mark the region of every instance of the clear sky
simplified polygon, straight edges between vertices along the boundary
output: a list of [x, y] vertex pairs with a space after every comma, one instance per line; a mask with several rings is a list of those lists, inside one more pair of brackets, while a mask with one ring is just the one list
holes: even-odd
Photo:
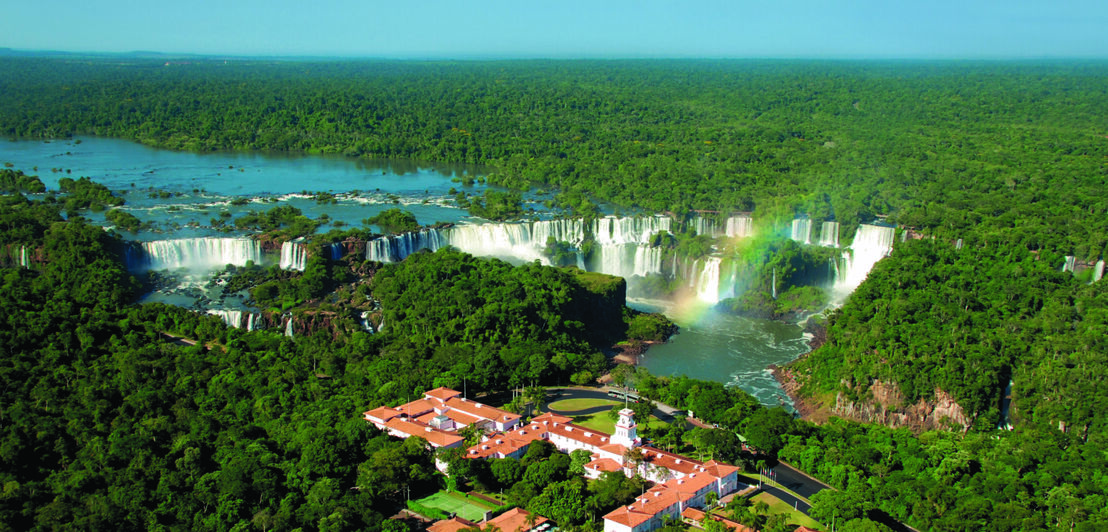
[[646, 57], [975, 58], [1108, 57], [1108, 0], [787, 0], [673, 1], [391, 0], [327, 1], [295, 0], [3, 0], [0, 4], [0, 47], [33, 50], [121, 52], [133, 51], [249, 55], [326, 55], [376, 57]]

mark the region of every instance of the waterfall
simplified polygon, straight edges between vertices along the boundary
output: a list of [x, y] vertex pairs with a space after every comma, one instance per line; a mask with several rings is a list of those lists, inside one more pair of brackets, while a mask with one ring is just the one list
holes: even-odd
[[721, 271], [719, 284], [720, 288], [719, 297], [720, 300], [736, 297], [736, 283], [738, 278], [739, 270], [738, 262], [733, 260], [730, 263], [730, 269], [728, 275], [724, 278], [722, 271], [722, 262], [721, 265]]
[[[479, 256], [507, 257], [528, 262], [535, 260], [546, 261], [543, 255], [548, 238], [578, 246], [591, 234], [595, 240], [599, 254], [609, 258], [600, 260], [600, 271], [608, 272], [655, 273], [660, 271], [660, 252], [632, 252], [631, 247], [647, 245], [654, 234], [671, 228], [671, 219], [663, 216], [622, 218], [611, 216], [595, 220], [588, 227], [581, 219], [569, 219], [514, 223], [492, 223], [459, 225], [445, 229], [429, 229], [376, 239], [367, 243], [366, 259], [382, 262], [397, 262], [419, 249], [435, 250], [445, 245], [453, 246], [464, 252]], [[638, 262], [635, 266], [613, 266], [617, 257], [625, 257], [627, 261]], [[579, 266], [584, 266], [583, 261], [579, 261]]]
[[24, 269], [29, 268], [29, 261], [28, 254], [26, 246], [20, 246], [20, 264]]
[[776, 288], [777, 280], [776, 269], [774, 266], [772, 275], [771, 292], [772, 297], [775, 301], [777, 299], [777, 295]]
[[438, 229], [425, 229], [420, 231], [405, 233], [398, 235], [378, 238], [367, 243], [366, 250], [366, 260], [382, 262], [397, 262], [402, 260], [412, 253], [424, 249], [434, 251], [440, 248], [445, 243]]
[[335, 261], [340, 260], [344, 256], [345, 252], [345, 248], [343, 243], [333, 243], [328, 246], [329, 254], [329, 259]]
[[792, 221], [791, 234], [790, 238], [795, 241], [804, 244], [811, 244], [811, 220], [804, 218], [797, 218]]
[[1103, 276], [1105, 267], [1105, 263], [1103, 259], [1097, 261], [1095, 265], [1092, 280], [1094, 282], [1101, 280]]
[[369, 311], [363, 311], [360, 315], [362, 325], [364, 330], [372, 335], [374, 332], [373, 327], [369, 319], [370, 313]]
[[582, 220], [578, 219], [563, 219], [559, 220], [530, 222], [530, 227], [532, 238], [536, 245], [545, 246], [547, 239], [551, 237], [558, 241], [568, 242], [575, 245], [579, 244], [584, 238], [584, 224]]
[[851, 247], [843, 252], [843, 266], [835, 280], [834, 291], [839, 297], [844, 298], [861, 284], [875, 264], [891, 252], [895, 236], [895, 229], [891, 227], [863, 224], [858, 227]]
[[595, 220], [593, 227], [593, 234], [597, 243], [602, 245], [623, 244], [641, 244], [648, 243], [652, 235], [662, 231], [671, 231], [671, 219], [664, 216], [620, 218], [610, 216]]
[[720, 235], [719, 227], [715, 220], [698, 216], [690, 220], [690, 224], [695, 231], [697, 235], [718, 236]]
[[229, 264], [243, 266], [250, 261], [258, 262], [262, 259], [260, 247], [256, 241], [246, 238], [191, 238], [183, 239], [143, 242], [141, 254], [137, 257], [133, 255], [129, 256], [129, 267], [133, 269], [151, 269], [155, 270], [184, 268], [199, 269], [217, 269]]
[[259, 316], [254, 313], [238, 310], [213, 309], [206, 312], [209, 314], [218, 316], [223, 320], [225, 324], [231, 327], [252, 331], [260, 328]]
[[628, 278], [662, 273], [662, 265], [665, 249], [645, 245], [625, 244], [623, 245], [609, 245], [599, 246], [593, 261], [593, 267], [587, 270]]
[[748, 215], [739, 215], [727, 218], [725, 232], [726, 236], [733, 238], [742, 238], [754, 236], [754, 232], [752, 218]]
[[962, 238], [960, 238], [956, 240], [955, 247], [956, 250], [961, 250], [964, 244], [964, 242]]
[[[444, 242], [465, 252], [480, 256], [509, 257], [518, 260], [548, 262], [543, 253], [549, 238], [578, 247], [591, 233], [596, 244], [591, 270], [624, 277], [641, 276], [661, 272], [663, 250], [648, 245], [652, 236], [661, 231], [669, 231], [671, 221], [668, 217], [621, 218], [610, 216], [596, 220], [588, 227], [580, 220], [558, 220], [517, 223], [493, 223], [456, 226], [443, 231]], [[579, 255], [577, 265], [583, 269], [589, 267]]]
[[[477, 256], [508, 258], [525, 262], [538, 261], [548, 263], [544, 253], [548, 238], [579, 247], [590, 235], [594, 243], [593, 253], [587, 262], [578, 252], [577, 265], [581, 269], [623, 277], [627, 279], [657, 274], [672, 274], [686, 280], [702, 301], [716, 303], [723, 294], [733, 295], [733, 274], [721, 284], [720, 258], [716, 257], [685, 264], [684, 272], [677, 272], [675, 255], [673, 267], [667, 273], [663, 265], [668, 257], [666, 248], [650, 246], [651, 239], [656, 233], [670, 231], [672, 220], [664, 216], [638, 217], [623, 217], [607, 216], [587, 224], [578, 219], [504, 223], [466, 224], [438, 230], [432, 229], [376, 239], [367, 244], [367, 259], [383, 262], [397, 262], [418, 249], [434, 250], [447, 245]], [[737, 236], [751, 234], [749, 215], [729, 218], [728, 225]], [[704, 220], [698, 228], [708, 231], [711, 227], [710, 220]]]
[[718, 303], [720, 290], [720, 271], [721, 259], [717, 257], [707, 257], [705, 261], [704, 265], [697, 279], [697, 297], [702, 301], [713, 304]]
[[302, 271], [305, 269], [307, 256], [307, 249], [301, 238], [296, 241], [283, 242], [281, 250], [280, 269]]
[[822, 222], [822, 225], [819, 240], [819, 245], [826, 247], [839, 247], [839, 234], [840, 226], [838, 222], [828, 221]]
[[490, 223], [486, 224], [457, 226], [447, 230], [446, 240], [450, 245], [473, 255], [499, 257], [510, 257], [529, 262], [542, 259], [542, 252], [546, 243], [546, 236], [553, 236], [557, 239], [556, 232], [544, 231], [541, 243], [533, 237], [531, 223]]
[[293, 318], [291, 314], [286, 315], [287, 320], [285, 330], [285, 336], [290, 337], [290, 338], [294, 337], [293, 322]]
[[1002, 397], [1001, 406], [1000, 420], [997, 427], [999, 429], [1010, 430], [1014, 429], [1010, 421], [1010, 409], [1012, 398], [1012, 390], [1014, 383], [1011, 379], [1006, 388]]
[[1067, 255], [1065, 258], [1065, 263], [1062, 270], [1064, 272], [1074, 272], [1075, 266], [1075, 256]]

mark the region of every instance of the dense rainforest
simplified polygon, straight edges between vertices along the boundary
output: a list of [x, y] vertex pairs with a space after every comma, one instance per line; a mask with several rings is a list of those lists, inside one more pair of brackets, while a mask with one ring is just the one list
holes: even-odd
[[[898, 429], [834, 419], [816, 426], [755, 405], [742, 392], [684, 379], [637, 376], [643, 393], [744, 434], [757, 447], [806, 469], [838, 489], [817, 495], [812, 516], [870, 530], [882, 514], [924, 530], [1096, 530], [1105, 528], [1105, 306], [1104, 283], [1088, 281], [1108, 242], [1108, 134], [1099, 111], [1108, 107], [1108, 65], [1101, 63], [674, 61], [339, 62], [87, 60], [0, 58], [0, 133], [14, 138], [52, 138], [83, 134], [114, 136], [172, 149], [292, 151], [482, 163], [489, 183], [553, 193], [552, 206], [592, 215], [600, 203], [625, 211], [725, 214], [750, 210], [760, 225], [780, 227], [796, 216], [839, 221], [845, 230], [881, 217], [907, 236], [845, 303], [826, 317], [826, 343], [788, 369], [803, 400], [840, 414], [878, 403], [891, 412], [949, 395], [961, 415], [939, 420], [940, 430]], [[34, 245], [46, 254], [34, 270], [3, 269], [5, 373], [4, 522], [17, 529], [60, 523], [219, 529], [254, 519], [256, 527], [374, 527], [400, 495], [395, 483], [381, 493], [347, 492], [361, 475], [402, 459], [414, 481], [433, 485], [424, 451], [387, 440], [349, 419], [366, 403], [397, 401], [425, 386], [451, 385], [485, 359], [486, 387], [584, 380], [603, 368], [574, 297], [624, 289], [530, 265], [518, 270], [449, 252], [421, 255], [383, 272], [372, 288], [382, 301], [405, 301], [404, 307], [383, 307], [384, 335], [356, 334], [335, 345], [312, 335], [292, 342], [272, 334], [228, 331], [217, 321], [170, 307], [128, 306], [138, 287], [111, 257], [119, 242], [73, 217], [62, 223], [59, 209], [107, 208], [113, 199], [78, 179], [55, 201], [4, 197], [3, 244]], [[819, 253], [782, 243], [771, 260], [751, 259], [763, 287], [771, 268], [798, 285]], [[493, 217], [517, 217], [513, 193], [477, 199], [472, 207]], [[424, 266], [491, 283], [485, 289], [464, 281], [420, 304], [437, 278]], [[738, 311], [777, 313], [762, 292], [729, 302]], [[628, 314], [607, 317], [608, 329], [638, 330], [650, 324]], [[39, 191], [15, 170], [0, 175], [5, 190]], [[697, 442], [715, 451], [735, 448], [723, 431]], [[503, 300], [500, 311], [443, 315]], [[1061, 271], [1067, 255], [1075, 256], [1080, 274]], [[682, 235], [684, 245], [711, 245]]]
[[[4, 324], [0, 331], [3, 420], [0, 436], [0, 529], [104, 528], [202, 530], [240, 528], [329, 530], [405, 528], [382, 521], [410, 494], [424, 494], [442, 487], [429, 446], [418, 437], [401, 442], [382, 434], [358, 415], [371, 406], [399, 402], [438, 385], [459, 386], [464, 376], [470, 393], [499, 392], [515, 386], [569, 382], [571, 375], [590, 380], [608, 364], [596, 346], [619, 339], [643, 316], [623, 307], [623, 279], [477, 259], [452, 250], [418, 254], [403, 263], [382, 267], [368, 285], [389, 324], [374, 335], [361, 330], [336, 338], [329, 329], [291, 339], [276, 331], [243, 331], [226, 327], [221, 319], [162, 304], [134, 304], [141, 285], [123, 266], [124, 241], [77, 216], [61, 217], [66, 197], [29, 200], [19, 194], [3, 196], [0, 205], [0, 240], [42, 249], [43, 258], [31, 268], [3, 268], [0, 295]], [[297, 289], [313, 282], [311, 269], [280, 279]], [[434, 294], [456, 304], [423, 297], [431, 288], [420, 283], [434, 283]], [[338, 263], [325, 275], [340, 275]]]

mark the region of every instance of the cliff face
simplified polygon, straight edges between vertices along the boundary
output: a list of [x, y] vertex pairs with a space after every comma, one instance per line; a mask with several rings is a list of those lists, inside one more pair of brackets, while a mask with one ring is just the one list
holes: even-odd
[[921, 400], [914, 404], [906, 404], [903, 396], [896, 383], [886, 383], [878, 380], [871, 385], [866, 399], [851, 402], [842, 391], [836, 395], [835, 402], [829, 414], [858, 421], [883, 424], [894, 428], [905, 427], [917, 432], [935, 429], [950, 429], [967, 430], [972, 423], [963, 410], [946, 391], [936, 388], [933, 399]]

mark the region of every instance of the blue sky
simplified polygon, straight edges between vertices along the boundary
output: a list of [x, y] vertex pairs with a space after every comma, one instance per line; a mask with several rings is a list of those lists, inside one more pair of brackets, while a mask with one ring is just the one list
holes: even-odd
[[72, 0], [0, 1], [0, 47], [34, 50], [125, 52], [130, 51], [250, 55], [328, 55], [378, 57], [636, 57], [975, 58], [1108, 57], [1108, 0], [819, 1], [813, 0], [653, 1], [530, 1], [362, 0], [357, 2], [288, 0], [200, 0], [171, 2], [122, 0], [80, 2]]

